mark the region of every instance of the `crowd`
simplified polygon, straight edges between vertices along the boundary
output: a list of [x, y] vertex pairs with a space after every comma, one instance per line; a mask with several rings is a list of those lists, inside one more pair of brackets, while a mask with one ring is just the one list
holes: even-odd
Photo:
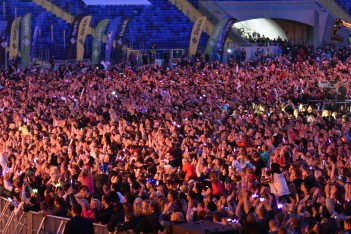
[[[332, 103], [327, 105], [322, 101], [310, 104], [307, 100], [344, 99], [350, 96], [351, 48], [326, 44], [311, 51], [307, 47], [291, 45], [295, 50], [286, 51], [280, 55], [272, 54], [255, 62], [238, 62], [234, 59], [225, 65], [218, 62], [208, 63], [200, 53], [192, 61], [184, 59], [170, 69], [154, 64], [131, 67], [126, 64], [96, 68], [82, 63], [75, 65], [62, 63], [57, 69], [40, 71], [28, 69], [1, 72], [0, 131], [0, 195], [10, 200], [15, 211], [31, 211], [65, 217], [80, 216], [107, 226], [110, 231], [142, 233], [172, 233], [172, 225], [182, 223], [206, 220], [229, 226], [242, 233], [351, 233], [351, 173], [350, 146], [351, 138], [349, 110]], [[336, 82], [335, 88], [328, 91], [317, 86], [320, 81]]]

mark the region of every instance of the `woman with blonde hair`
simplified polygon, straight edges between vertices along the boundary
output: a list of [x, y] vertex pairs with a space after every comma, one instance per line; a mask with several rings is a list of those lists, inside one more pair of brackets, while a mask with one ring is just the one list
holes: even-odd
[[135, 216], [139, 217], [143, 215], [142, 200], [142, 199], [138, 197], [139, 198], [136, 198], [133, 204], [133, 212]]
[[150, 211], [149, 207], [151, 203], [150, 200], [143, 200], [142, 203], [142, 214], [143, 216], [147, 216], [150, 215]]
[[92, 210], [94, 214], [94, 219], [96, 214], [97, 215], [102, 209], [102, 204], [99, 200], [94, 198], [94, 199], [91, 200], [90, 205], [90, 209]]

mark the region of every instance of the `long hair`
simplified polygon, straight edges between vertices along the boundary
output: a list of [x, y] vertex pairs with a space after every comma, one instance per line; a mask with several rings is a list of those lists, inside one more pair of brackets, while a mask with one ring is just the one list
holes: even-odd
[[271, 166], [271, 170], [272, 176], [274, 173], [281, 174], [282, 173], [280, 169], [280, 165], [277, 163], [272, 163]]

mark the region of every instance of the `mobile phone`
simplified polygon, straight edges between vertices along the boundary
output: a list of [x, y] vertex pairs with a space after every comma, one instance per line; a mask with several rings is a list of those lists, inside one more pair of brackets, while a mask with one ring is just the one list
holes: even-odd
[[38, 189], [33, 189], [33, 193], [38, 193]]
[[260, 203], [261, 202], [265, 201], [265, 198], [261, 197], [259, 199]]
[[13, 200], [10, 198], [7, 199], [15, 206], [18, 207], [18, 205], [17, 201]]
[[282, 209], [283, 208], [283, 204], [279, 203], [277, 207], [279, 208], [277, 209]]
[[157, 180], [155, 184], [157, 187], [159, 184], [159, 180]]

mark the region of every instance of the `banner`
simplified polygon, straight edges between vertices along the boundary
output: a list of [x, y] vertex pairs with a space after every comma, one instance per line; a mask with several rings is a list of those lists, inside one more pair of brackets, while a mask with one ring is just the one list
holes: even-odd
[[99, 63], [101, 51], [102, 36], [103, 36], [107, 26], [110, 20], [109, 19], [105, 19], [101, 21], [100, 21], [96, 28], [95, 29], [93, 42], [92, 49], [92, 64], [94, 65], [98, 63]]
[[0, 63], [1, 65], [5, 64], [5, 56], [7, 44], [7, 38], [9, 35], [11, 31], [11, 27], [12, 21], [13, 20], [10, 16], [8, 19], [7, 17], [7, 22], [4, 28], [1, 32], [0, 43]]
[[107, 31], [106, 40], [106, 45], [105, 60], [110, 61], [110, 59], [111, 51], [114, 39], [118, 29], [118, 26], [121, 20], [121, 17], [116, 17], [111, 21]]
[[117, 63], [121, 62], [123, 59], [123, 51], [122, 53], [123, 45], [123, 41], [125, 37], [127, 30], [128, 27], [131, 20], [130, 16], [125, 18], [124, 17], [119, 27], [118, 32], [116, 39], [116, 46], [115, 51]]
[[35, 28], [33, 34], [32, 46], [31, 50], [31, 54], [30, 58], [32, 62], [35, 54], [35, 49], [36, 43], [39, 33], [42, 24], [47, 13], [46, 11], [41, 13], [40, 13], [36, 19]]
[[79, 26], [81, 21], [85, 15], [84, 14], [80, 14], [75, 17], [71, 26], [71, 30], [69, 38], [68, 46], [67, 59], [76, 59], [77, 44], [78, 30]]
[[189, 51], [189, 55], [195, 55], [196, 53], [199, 42], [202, 32], [204, 26], [207, 18], [204, 16], [196, 19], [196, 20], [193, 27], [190, 39]]
[[83, 60], [84, 52], [84, 44], [90, 24], [92, 16], [85, 16], [81, 21], [78, 28], [78, 33], [77, 42], [78, 40], [77, 47], [77, 60]]
[[29, 65], [30, 65], [30, 58], [31, 38], [31, 13], [27, 13], [22, 19], [21, 28], [21, 62], [22, 68], [24, 68]]
[[18, 53], [19, 41], [19, 28], [21, 20], [21, 17], [17, 17], [12, 23], [11, 28], [10, 42], [9, 51], [9, 58], [12, 59], [16, 57], [17, 57]]
[[219, 21], [216, 26], [207, 44], [205, 51], [205, 53], [209, 54], [210, 58], [212, 58], [213, 50], [222, 34], [224, 27], [228, 21], [228, 19], [224, 19], [220, 21]]
[[215, 55], [220, 51], [222, 50], [226, 39], [234, 24], [234, 23], [238, 20], [234, 18], [229, 18], [224, 26], [223, 30], [218, 39], [213, 50], [212, 54]]

